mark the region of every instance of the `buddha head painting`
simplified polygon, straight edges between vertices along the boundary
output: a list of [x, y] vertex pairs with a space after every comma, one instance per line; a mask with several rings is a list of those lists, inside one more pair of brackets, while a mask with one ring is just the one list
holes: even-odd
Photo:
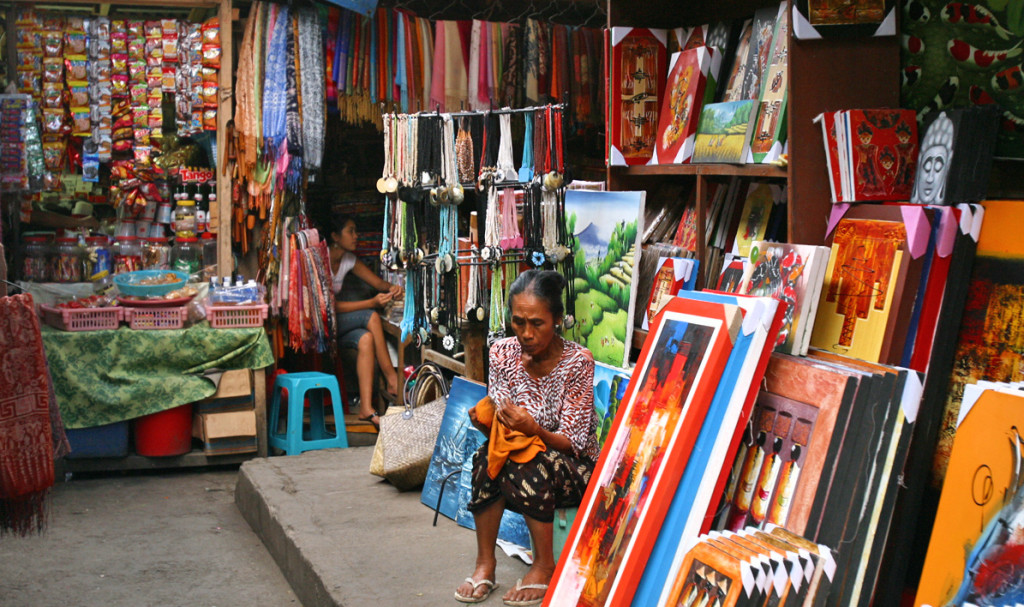
[[953, 154], [954, 124], [943, 111], [928, 128], [920, 146], [917, 173], [911, 198], [911, 203], [922, 204], [945, 204], [945, 189]]

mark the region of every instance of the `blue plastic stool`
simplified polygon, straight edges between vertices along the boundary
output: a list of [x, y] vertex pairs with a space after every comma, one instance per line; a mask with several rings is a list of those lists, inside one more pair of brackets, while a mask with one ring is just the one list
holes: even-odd
[[[348, 448], [344, 422], [344, 415], [338, 382], [335, 376], [318, 372], [299, 372], [279, 375], [275, 381], [269, 414], [268, 444], [282, 450], [288, 455], [297, 455], [306, 451], [329, 448]], [[336, 432], [331, 434], [326, 429], [323, 390], [329, 390], [334, 415]], [[287, 427], [284, 433], [278, 431], [282, 389], [287, 390]], [[303, 417], [306, 394], [312, 390], [309, 396], [310, 425], [308, 432], [304, 430]]]

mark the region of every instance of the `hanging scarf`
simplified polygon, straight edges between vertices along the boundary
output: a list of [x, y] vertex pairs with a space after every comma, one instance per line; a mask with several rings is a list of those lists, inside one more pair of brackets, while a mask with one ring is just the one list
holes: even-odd
[[445, 65], [444, 69], [445, 83], [445, 106], [449, 112], [464, 108], [467, 97], [467, 59], [463, 50], [462, 39], [458, 22], [452, 21], [444, 21], [445, 31]]
[[488, 68], [490, 60], [490, 44], [489, 25], [481, 22], [479, 34], [479, 56], [477, 70], [477, 79], [476, 88], [470, 87], [470, 94], [476, 96], [477, 106], [482, 109], [488, 109], [492, 106], [490, 98], [487, 94], [488, 84]]
[[469, 108], [475, 110], [486, 109], [487, 105], [481, 105], [478, 96], [480, 55], [481, 47], [481, 22], [475, 19], [472, 23], [470, 45], [468, 75], [467, 88], [469, 96]]
[[422, 64], [423, 75], [421, 84], [422, 88], [422, 99], [424, 104], [430, 108], [438, 109], [435, 104], [431, 103], [431, 96], [433, 80], [433, 40], [431, 34], [431, 26], [429, 20], [421, 18], [417, 18], [417, 23], [420, 29]]
[[287, 6], [272, 4], [271, 9], [271, 19], [273, 26], [267, 28], [270, 33], [267, 45], [266, 63], [264, 76], [263, 133], [266, 149], [274, 153], [286, 139], [287, 86], [286, 79], [281, 77], [285, 72], [288, 61], [288, 51], [287, 46], [289, 27], [289, 10]]
[[321, 27], [316, 9], [312, 8], [299, 9], [298, 18], [299, 40], [299, 61], [304, 76], [301, 80], [302, 116], [302, 139], [303, 159], [307, 170], [311, 172], [319, 171], [322, 162], [325, 124], [324, 109], [324, 57], [321, 36]]
[[526, 24], [524, 49], [525, 61], [524, 69], [525, 79], [525, 104], [532, 105], [539, 103], [539, 86], [540, 61], [539, 48], [539, 23], [535, 20], [529, 19]]
[[292, 192], [298, 192], [301, 187], [303, 150], [302, 143], [302, 121], [299, 108], [299, 93], [301, 85], [301, 68], [297, 65], [298, 53], [296, 47], [296, 37], [297, 20], [286, 20], [287, 59], [285, 67], [286, 83], [286, 139], [287, 153], [279, 157], [278, 175], [284, 175], [286, 185]]
[[456, 111], [446, 105], [444, 82], [445, 84], [446, 48], [445, 30], [444, 22], [438, 21], [434, 24], [435, 29], [431, 88], [429, 97], [431, 106], [439, 107], [442, 112]]
[[41, 532], [45, 528], [48, 492], [54, 481], [54, 434], [51, 416], [52, 405], [51, 385], [44, 353], [39, 323], [30, 294], [0, 298], [0, 366], [4, 371], [0, 376], [0, 535], [11, 533], [22, 535]]
[[520, 43], [520, 26], [513, 24], [502, 24], [504, 42], [502, 74], [500, 86], [500, 97], [502, 106], [518, 107], [520, 80], [519, 76], [522, 70], [522, 59]]
[[254, 132], [254, 108], [256, 107], [254, 85], [254, 46], [258, 23], [261, 19], [261, 9], [264, 3], [258, 2], [253, 4], [246, 22], [242, 43], [240, 48], [238, 65], [236, 73], [234, 118], [235, 124], [237, 160], [240, 174], [244, 179], [249, 179], [256, 161], [257, 148]]

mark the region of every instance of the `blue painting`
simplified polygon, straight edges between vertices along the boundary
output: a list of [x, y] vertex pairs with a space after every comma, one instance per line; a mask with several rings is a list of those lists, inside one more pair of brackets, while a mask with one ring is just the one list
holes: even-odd
[[464, 453], [464, 445], [467, 434], [476, 430], [469, 421], [468, 410], [487, 395], [486, 386], [456, 376], [452, 382], [444, 414], [421, 495], [421, 502], [433, 509], [438, 506], [438, 496], [442, 496], [440, 507], [440, 513], [454, 520], [459, 506], [459, 493], [458, 486], [464, 461], [473, 453]]
[[[485, 436], [474, 427], [466, 434], [463, 445], [464, 461], [459, 479], [458, 496], [458, 508], [455, 519], [458, 524], [469, 529], [475, 529], [475, 523], [473, 515], [465, 508], [471, 498], [472, 456], [486, 440]], [[512, 543], [525, 548], [530, 548], [530, 536], [525, 520], [521, 514], [506, 510], [503, 515], [499, 528], [498, 539]]]
[[596, 430], [599, 444], [602, 448], [610, 431], [615, 415], [628, 387], [630, 372], [626, 370], [599, 362], [595, 362], [594, 379], [594, 404], [597, 421]]

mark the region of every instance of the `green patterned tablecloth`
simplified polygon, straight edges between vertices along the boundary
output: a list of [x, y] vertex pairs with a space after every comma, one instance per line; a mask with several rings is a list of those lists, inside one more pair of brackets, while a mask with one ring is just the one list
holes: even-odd
[[65, 427], [73, 429], [102, 425], [130, 419], [197, 401], [212, 395], [216, 391], [213, 382], [201, 375], [207, 369], [260, 369], [273, 363], [271, 348], [263, 328], [233, 329], [212, 329], [204, 322], [185, 329], [146, 331], [122, 327], [116, 330], [101, 331], [67, 332], [43, 326], [42, 337], [53, 380], [56, 395]]

